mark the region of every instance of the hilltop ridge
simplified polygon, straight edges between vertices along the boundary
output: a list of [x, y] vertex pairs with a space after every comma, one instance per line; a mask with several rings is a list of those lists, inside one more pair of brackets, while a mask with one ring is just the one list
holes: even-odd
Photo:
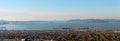
[[98, 23], [111, 22], [120, 22], [120, 20], [118, 19], [86, 19], [82, 20], [78, 19], [73, 19], [71, 20], [67, 20], [70, 22], [81, 22], [94, 23]]

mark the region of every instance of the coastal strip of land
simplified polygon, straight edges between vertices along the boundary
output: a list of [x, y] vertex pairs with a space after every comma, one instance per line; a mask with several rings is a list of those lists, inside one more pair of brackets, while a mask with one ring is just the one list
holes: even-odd
[[62, 30], [46, 30], [42, 31], [36, 30], [0, 30], [0, 41], [2, 41], [6, 39], [9, 40], [9, 39], [18, 40], [27, 39], [38, 40], [36, 39], [42, 40], [46, 40], [61, 41], [120, 41], [120, 30], [93, 30], [79, 29], [64, 29]]

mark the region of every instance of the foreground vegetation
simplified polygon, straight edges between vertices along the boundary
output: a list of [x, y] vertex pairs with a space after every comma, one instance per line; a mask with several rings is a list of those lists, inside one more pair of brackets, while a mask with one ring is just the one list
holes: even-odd
[[5, 31], [0, 31], [0, 38], [3, 39], [38, 39], [47, 40], [62, 41], [120, 41], [120, 32], [115, 32], [111, 30], [83, 30], [73, 29], [71, 30], [57, 30], [43, 31], [16, 31], [12, 30], [10, 31], [5, 30], [7, 31], [3, 30]]

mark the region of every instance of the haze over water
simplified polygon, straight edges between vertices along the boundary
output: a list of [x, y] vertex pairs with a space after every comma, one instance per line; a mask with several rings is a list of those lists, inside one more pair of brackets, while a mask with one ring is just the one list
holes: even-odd
[[[120, 0], [1, 0], [0, 3], [0, 19], [3, 20], [13, 21], [8, 24], [2, 25], [0, 25], [0, 29], [3, 30], [44, 30], [56, 28], [82, 28], [99, 29], [113, 29], [111, 30], [115, 29], [117, 29], [115, 30], [120, 29], [120, 22], [116, 22], [104, 23], [90, 23], [74, 22], [65, 22], [65, 20], [78, 19], [120, 19]], [[40, 21], [50, 21], [48, 22], [38, 22]], [[30, 21], [37, 21], [35, 22], [28, 22]], [[14, 22], [17, 21], [19, 22]]]
[[93, 29], [96, 30], [94, 29], [107, 30], [120, 30], [120, 22], [116, 22], [104, 23], [90, 23], [76, 22], [70, 22], [62, 21], [58, 21], [44, 22], [38, 21], [34, 22], [36, 21], [32, 22], [23, 21], [19, 22], [21, 21], [17, 22], [12, 22], [8, 24], [4, 25], [0, 25], [0, 27], [3, 27], [1, 28], [0, 29], [3, 30], [54, 30], [56, 28], [60, 29], [63, 28], [86, 28]]
[[1, 0], [0, 3], [0, 19], [2, 19], [12, 21], [33, 21], [31, 20], [36, 21], [36, 20], [39, 21], [43, 20], [47, 21], [62, 20], [77, 19], [120, 19], [120, 0]]

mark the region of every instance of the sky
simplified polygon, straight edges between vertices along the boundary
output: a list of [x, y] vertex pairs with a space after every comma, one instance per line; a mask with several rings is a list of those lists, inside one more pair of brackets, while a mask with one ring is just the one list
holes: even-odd
[[78, 19], [120, 19], [120, 0], [0, 0], [0, 19], [3, 20], [18, 21], [22, 21], [37, 20], [63, 20]]

